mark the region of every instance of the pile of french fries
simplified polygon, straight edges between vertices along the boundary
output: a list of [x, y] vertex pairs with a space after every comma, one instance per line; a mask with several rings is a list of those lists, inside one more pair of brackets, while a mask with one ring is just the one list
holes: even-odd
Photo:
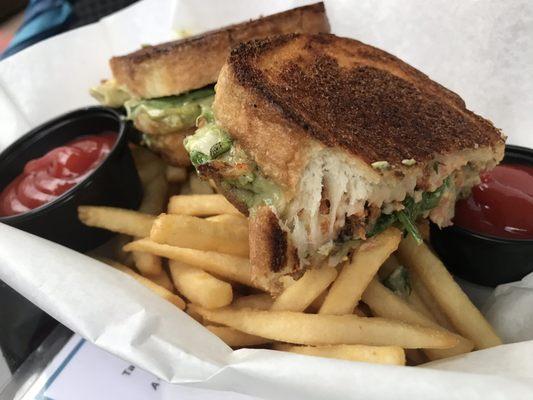
[[[79, 208], [79, 218], [85, 224], [119, 233], [114, 245], [120, 247], [109, 256], [109, 246], [94, 256], [132, 277], [197, 320], [232, 348], [255, 346], [308, 355], [395, 365], [415, 365], [497, 345], [502, 343], [489, 324], [456, 283], [443, 265], [426, 244], [418, 245], [409, 237], [403, 238], [399, 230], [392, 228], [366, 241], [338, 268], [309, 269], [298, 281], [287, 276], [283, 292], [274, 298], [252, 278], [250, 270], [247, 219], [222, 196], [214, 193], [210, 186], [185, 170], [166, 166], [160, 159], [144, 149], [135, 148], [134, 155], [145, 194], [139, 211], [102, 207], [84, 206]], [[402, 273], [403, 291], [391, 285], [390, 280]]]

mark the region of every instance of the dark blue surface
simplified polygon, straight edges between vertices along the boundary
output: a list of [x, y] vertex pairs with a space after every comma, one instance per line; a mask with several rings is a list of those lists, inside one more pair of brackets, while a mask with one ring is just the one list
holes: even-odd
[[135, 2], [135, 0], [31, 0], [24, 14], [24, 20], [7, 50], [2, 54], [0, 54], [0, 59], [7, 57], [16, 53], [31, 45], [56, 34], [94, 22], [109, 14], [119, 10]]
[[9, 46], [2, 55], [2, 58], [9, 56], [39, 41], [49, 37], [64, 30], [72, 13], [72, 6], [67, 0], [31, 0], [25, 12], [23, 23], [15, 35]]

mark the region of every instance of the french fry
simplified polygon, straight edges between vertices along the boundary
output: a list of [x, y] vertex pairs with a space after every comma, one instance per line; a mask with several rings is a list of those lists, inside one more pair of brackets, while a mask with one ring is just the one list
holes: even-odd
[[283, 351], [306, 355], [362, 362], [368, 362], [381, 364], [398, 365], [405, 365], [405, 352], [401, 347], [395, 346], [378, 346], [356, 345], [338, 345], [316, 346], [297, 346], [286, 344], [275, 344], [272, 349], [276, 350]]
[[248, 257], [249, 253], [248, 234], [248, 229], [240, 225], [232, 225], [224, 223], [210, 221], [193, 216], [185, 215], [161, 214], [155, 221], [152, 227], [150, 235], [150, 239], [158, 243], [201, 250], [209, 250], [244, 257]]
[[450, 331], [455, 331], [455, 329], [450, 322], [447, 317], [443, 312], [438, 304], [435, 300], [432, 295], [417, 275], [410, 272], [410, 280], [412, 288], [412, 292], [411, 301], [413, 301], [417, 296], [428, 311], [429, 310], [433, 320], [434, 320], [441, 326]]
[[238, 298], [233, 302], [232, 307], [238, 309], [247, 308], [263, 310], [268, 310], [271, 308], [274, 301], [270, 294], [266, 293], [259, 294], [244, 296]]
[[501, 340], [496, 334], [493, 329], [476, 307], [470, 301], [441, 262], [425, 244], [417, 245], [413, 238], [409, 237], [402, 240], [399, 249], [399, 257], [401, 262], [421, 280], [431, 293], [433, 297], [450, 321], [460, 334], [472, 341], [477, 349], [482, 349], [502, 344]]
[[204, 323], [204, 320], [202, 316], [194, 310], [190, 308], [190, 304], [188, 304], [185, 312], [190, 316], [197, 321], [202, 324]]
[[167, 165], [166, 168], [165, 175], [168, 182], [175, 183], [181, 183], [186, 181], [188, 176], [188, 173], [186, 168]]
[[249, 286], [264, 290], [258, 283], [252, 282], [250, 264], [248, 259], [243, 258], [217, 252], [183, 248], [157, 243], [147, 239], [142, 239], [130, 243], [123, 247], [125, 251], [142, 251], [185, 263], [199, 268], [223, 278]]
[[[437, 319], [433, 315], [429, 309], [422, 300], [416, 291], [412, 289], [410, 294], [406, 299], [407, 302], [412, 308], [421, 313], [434, 322], [438, 323]], [[449, 330], [446, 326], [442, 325], [441, 326]]]
[[185, 308], [185, 302], [178, 296], [163, 287], [158, 285], [127, 267], [126, 266], [112, 260], [104, 259], [100, 259], [102, 261], [116, 269], [117, 269], [127, 274], [136, 280], [141, 284], [155, 293], [164, 299], [170, 302], [175, 305], [182, 310]]
[[401, 232], [395, 228], [390, 228], [380, 234], [366, 241], [354, 254], [351, 262], [345, 264], [339, 275], [331, 287], [319, 311], [319, 314], [335, 314], [340, 315], [347, 314], [351, 314], [359, 301], [366, 287], [383, 263], [397, 248], [401, 238]]
[[214, 194], [210, 195], [181, 195], [170, 197], [168, 208], [168, 213], [173, 214], [180, 214], [204, 217], [220, 214], [227, 214], [242, 215], [239, 211], [220, 194]]
[[166, 204], [167, 200], [168, 188], [168, 183], [163, 175], [158, 175], [148, 183], [144, 188], [144, 194], [143, 199], [139, 208], [139, 211], [143, 213], [156, 215], [160, 213], [164, 208]]
[[207, 217], [206, 220], [214, 222], [218, 222], [228, 224], [235, 226], [239, 225], [240, 226], [244, 226], [248, 229], [248, 219], [245, 217], [241, 215], [231, 214], [219, 214], [221, 215], [210, 216], [212, 217]]
[[227, 306], [232, 302], [233, 296], [232, 286], [228, 283], [221, 280], [200, 269], [172, 259], [169, 263], [169, 267], [174, 284], [178, 291], [193, 303], [195, 303], [207, 308], [217, 308]]
[[78, 215], [81, 222], [88, 226], [100, 228], [132, 236], [142, 237], [149, 236], [152, 225], [155, 219], [155, 216], [150, 215], [131, 210], [110, 207], [92, 206], [78, 206]]
[[[402, 321], [411, 324], [430, 327], [437, 329], [442, 329], [438, 324], [412, 308], [403, 299], [396, 295], [374, 278], [370, 283], [364, 293], [362, 299], [370, 308], [375, 316], [382, 317]], [[455, 347], [448, 349], [441, 349], [427, 350], [426, 353], [430, 360], [440, 359], [466, 353], [471, 351], [473, 347], [473, 343], [469, 340], [462, 337], [456, 334], [458, 343]]]
[[457, 337], [445, 331], [408, 324], [402, 322], [378, 318], [363, 318], [353, 315], [331, 315], [309, 314], [286, 311], [267, 311], [244, 309], [236, 309], [229, 307], [213, 310], [206, 309], [195, 305], [190, 305], [207, 320], [225, 325], [246, 333], [278, 341], [297, 344], [310, 345], [348, 344], [383, 345], [399, 346], [403, 348], [450, 348], [457, 344]]
[[[411, 293], [407, 296], [406, 301], [415, 309], [434, 321], [436, 321], [435, 317], [432, 314], [428, 307], [424, 304], [415, 290], [411, 290]], [[386, 280], [399, 266], [400, 268], [400, 263], [395, 253], [392, 253], [389, 257], [380, 268], [378, 271], [378, 274], [381, 280]], [[441, 325], [445, 327], [447, 326]]]
[[175, 292], [175, 288], [174, 285], [165, 270], [161, 270], [158, 274], [153, 275], [149, 275], [143, 276], [149, 279], [156, 284], [165, 288], [171, 292]]
[[206, 325], [207, 329], [217, 336], [229, 346], [232, 347], [244, 347], [260, 345], [265, 344], [272, 342], [272, 341], [261, 337], [244, 333], [229, 327], [220, 326]]
[[312, 302], [334, 281], [337, 275], [336, 268], [324, 267], [319, 269], [308, 269], [301, 278], [292, 285], [285, 289], [275, 300], [271, 309], [278, 311], [291, 311], [302, 312], [307, 309]]
[[132, 252], [133, 261], [135, 266], [140, 273], [144, 276], [152, 277], [158, 275], [162, 272], [162, 262], [161, 258], [152, 254], [147, 253], [143, 252]]

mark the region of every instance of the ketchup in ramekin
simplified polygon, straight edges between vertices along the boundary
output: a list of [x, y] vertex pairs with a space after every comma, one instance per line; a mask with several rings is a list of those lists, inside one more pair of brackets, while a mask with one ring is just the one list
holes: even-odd
[[493, 287], [504, 283], [516, 281], [533, 272], [533, 149], [506, 144], [505, 156], [501, 164], [491, 171], [482, 174], [480, 184], [473, 188], [471, 196], [457, 203], [454, 225], [443, 229], [432, 224], [430, 238], [432, 246], [451, 273], [463, 279], [480, 285]]
[[20, 214], [36, 208], [52, 201], [79, 183], [100, 165], [110, 152], [117, 139], [117, 132], [104, 132], [99, 134], [82, 136], [50, 151], [41, 157], [27, 162], [22, 173], [11, 182], [0, 194], [0, 217]]
[[499, 165], [489, 172], [482, 174], [480, 184], [473, 188], [471, 196], [457, 203], [455, 213], [454, 224], [461, 227], [477, 233], [503, 238], [516, 239], [533, 239], [533, 166], [513, 163]]

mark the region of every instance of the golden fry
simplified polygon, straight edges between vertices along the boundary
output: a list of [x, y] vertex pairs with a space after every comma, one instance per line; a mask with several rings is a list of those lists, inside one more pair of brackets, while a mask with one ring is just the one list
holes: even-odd
[[171, 245], [181, 247], [202, 250], [209, 250], [244, 257], [248, 257], [249, 253], [248, 236], [248, 229], [239, 224], [237, 226], [224, 223], [210, 221], [197, 217], [185, 215], [162, 214], [154, 222], [150, 235], [150, 239], [158, 243]]
[[395, 346], [378, 346], [356, 345], [338, 345], [316, 346], [297, 346], [285, 344], [275, 344], [272, 349], [283, 351], [313, 356], [339, 359], [352, 361], [365, 362], [394, 365], [405, 365], [405, 352], [401, 347]]
[[292, 285], [285, 289], [275, 300], [271, 309], [278, 311], [291, 311], [302, 312], [307, 309], [312, 302], [334, 281], [337, 275], [337, 269], [329, 267], [324, 267], [320, 269], [308, 269], [303, 276]]
[[143, 252], [132, 252], [133, 261], [135, 266], [140, 273], [144, 276], [152, 277], [158, 275], [162, 272], [162, 262], [161, 258], [152, 254]]
[[132, 236], [142, 237], [149, 236], [152, 225], [155, 219], [155, 216], [150, 215], [131, 210], [110, 207], [92, 206], [78, 206], [78, 215], [81, 222], [88, 226], [100, 228]]
[[242, 215], [230, 214], [221, 214], [219, 215], [212, 216], [205, 219], [209, 221], [223, 223], [235, 226], [242, 226], [246, 227], [247, 230], [248, 228], [248, 219]]
[[180, 214], [204, 217], [220, 214], [227, 214], [242, 215], [239, 211], [220, 194], [214, 194], [210, 195], [181, 195], [170, 197], [168, 208], [168, 213], [173, 214]]
[[426, 310], [430, 310], [429, 311], [432, 317], [430, 319], [434, 320], [441, 326], [452, 332], [456, 331], [448, 319], [448, 318], [443, 312], [440, 307], [424, 284], [416, 274], [410, 273], [410, 280], [412, 288], [412, 292], [410, 298], [411, 302], [415, 301], [416, 296], [420, 299]]
[[[410, 293], [406, 300], [407, 302], [412, 308], [421, 313], [434, 322], [438, 323], [437, 319], [433, 315], [428, 307], [427, 307], [418, 294], [413, 288]], [[449, 330], [446, 326], [442, 325], [445, 328]]]
[[197, 321], [202, 324], [204, 323], [204, 320], [202, 316], [194, 310], [190, 308], [190, 304], [188, 304], [185, 312], [190, 316]]
[[249, 286], [263, 289], [258, 283], [252, 282], [250, 264], [248, 259], [243, 258], [217, 252], [183, 248], [157, 243], [147, 239], [142, 239], [130, 243], [123, 247], [125, 251], [142, 251], [185, 263], [199, 268], [223, 278]]
[[351, 262], [345, 264], [339, 275], [331, 287], [319, 311], [319, 314], [335, 314], [340, 315], [347, 314], [351, 314], [361, 298], [363, 292], [382, 264], [397, 248], [401, 238], [401, 232], [395, 228], [390, 228], [380, 234], [366, 241], [354, 254]]
[[442, 263], [425, 244], [418, 245], [410, 236], [401, 241], [399, 249], [400, 261], [415, 275], [420, 278], [442, 310], [459, 333], [472, 341], [477, 349], [482, 349], [502, 344], [501, 340], [490, 325], [479, 311], [470, 301], [466, 295], [457, 284]]
[[[380, 268], [378, 271], [378, 274], [381, 280], [386, 280], [399, 266], [400, 268], [400, 263], [395, 252], [389, 256], [389, 257]], [[427, 306], [424, 304], [415, 290], [412, 290], [406, 300], [413, 308], [422, 313], [427, 317], [431, 319], [435, 322], [436, 320]], [[441, 325], [445, 327], [447, 326]]]
[[[425, 326], [437, 329], [442, 329], [439, 325], [420, 313], [411, 308], [406, 302], [383, 285], [377, 279], [373, 279], [363, 294], [362, 300], [369, 306], [375, 316], [397, 320], [416, 325]], [[455, 347], [448, 349], [441, 349], [427, 350], [426, 353], [430, 360], [445, 358], [469, 352], [473, 349], [473, 343], [469, 340], [462, 337], [456, 334], [458, 343]]]
[[244, 347], [260, 345], [265, 344], [272, 342], [272, 341], [261, 337], [244, 333], [229, 327], [220, 326], [206, 325], [207, 329], [217, 336], [229, 346], [232, 347]]
[[174, 284], [173, 284], [166, 271], [165, 270], [161, 270], [158, 274], [152, 275], [146, 275], [145, 277], [149, 279], [153, 282], [160, 286], [161, 286], [172, 292], [176, 291], [175, 290]]
[[233, 296], [232, 286], [228, 283], [221, 280], [200, 269], [172, 259], [169, 264], [169, 268], [171, 273], [172, 279], [178, 291], [192, 302], [207, 308], [218, 308], [228, 305], [232, 302]]
[[237, 309], [230, 307], [212, 310], [193, 305], [194, 309], [207, 320], [225, 325], [246, 333], [282, 342], [309, 345], [349, 344], [382, 345], [399, 346], [403, 348], [450, 348], [457, 344], [456, 336], [444, 331], [381, 318], [363, 318], [353, 315], [343, 315], [309, 314], [285, 311], [267, 311], [244, 309]]
[[172, 303], [182, 310], [185, 308], [185, 302], [178, 296], [163, 287], [158, 285], [150, 280], [137, 273], [131, 269], [117, 262], [111, 260], [103, 259], [102, 261], [115, 268], [131, 276], [132, 277], [144, 286], [152, 291], [164, 299]]
[[238, 309], [247, 308], [263, 310], [267, 310], [271, 308], [274, 301], [270, 294], [266, 293], [262, 293], [260, 294], [256, 294], [240, 297], [233, 301], [232, 307]]

